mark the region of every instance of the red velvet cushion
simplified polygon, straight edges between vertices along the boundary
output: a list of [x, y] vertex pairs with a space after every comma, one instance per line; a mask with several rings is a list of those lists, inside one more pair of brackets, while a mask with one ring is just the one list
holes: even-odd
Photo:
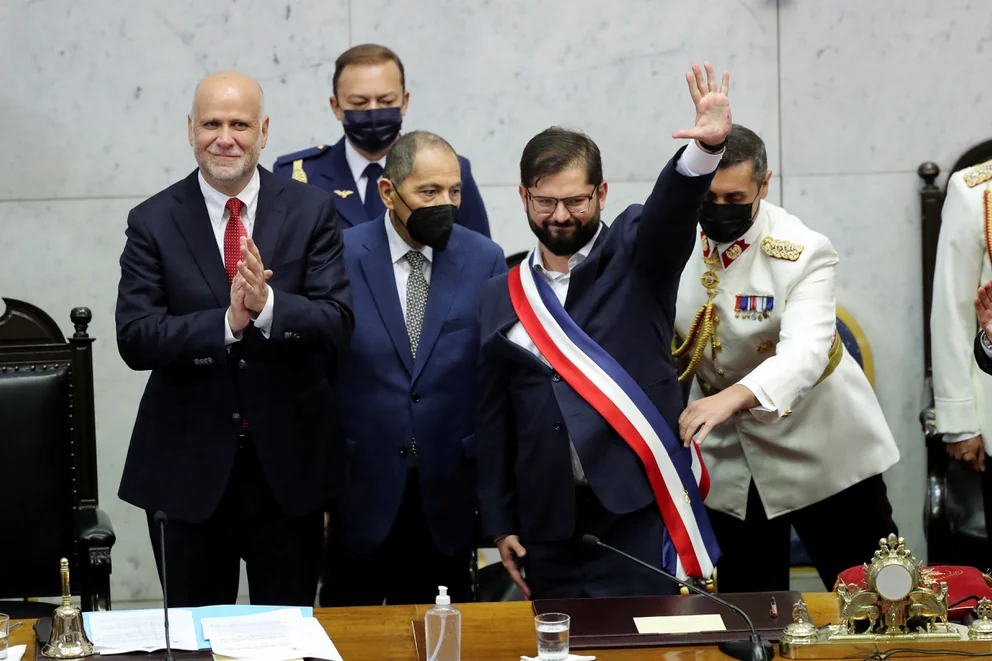
[[[977, 605], [977, 600], [986, 597], [992, 600], [992, 577], [973, 567], [940, 565], [929, 567], [924, 567], [922, 571], [938, 583], [946, 582], [948, 586], [948, 606], [967, 597], [975, 597], [949, 609], [949, 618], [954, 619], [961, 619], [972, 609]], [[840, 574], [834, 588], [835, 593], [840, 581], [849, 584], [861, 585], [865, 578], [864, 566], [850, 567]]]

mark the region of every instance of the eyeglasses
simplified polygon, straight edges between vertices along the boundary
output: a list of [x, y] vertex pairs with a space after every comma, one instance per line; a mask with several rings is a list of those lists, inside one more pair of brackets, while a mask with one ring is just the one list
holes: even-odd
[[552, 214], [557, 210], [559, 203], [563, 204], [568, 212], [574, 214], [580, 214], [589, 211], [591, 207], [591, 200], [596, 196], [600, 184], [597, 184], [591, 194], [587, 196], [574, 196], [567, 198], [560, 198], [540, 196], [532, 196], [528, 189], [527, 196], [535, 212], [539, 214], [548, 215]]

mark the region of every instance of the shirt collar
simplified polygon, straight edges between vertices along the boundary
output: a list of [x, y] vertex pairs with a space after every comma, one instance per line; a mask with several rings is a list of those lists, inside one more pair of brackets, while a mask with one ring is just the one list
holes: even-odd
[[[601, 233], [604, 225], [601, 220], [594, 236], [578, 251], [569, 258], [568, 267], [570, 272], [587, 258]], [[536, 268], [543, 273], [560, 276], [565, 274], [546, 270], [543, 263], [543, 259], [541, 259], [541, 247], [538, 243], [537, 252], [538, 258], [534, 260]]]
[[[353, 178], [357, 185], [358, 180], [362, 177], [367, 166], [372, 162], [357, 151], [350, 141], [345, 138], [345, 150], [346, 160], [352, 174]], [[384, 168], [386, 159], [385, 155], [384, 157], [376, 161], [374, 161]]]
[[[410, 246], [406, 242], [398, 233], [394, 227], [390, 218], [391, 212], [387, 211], [384, 220], [387, 238], [390, 252], [391, 262], [395, 264], [405, 257], [408, 252], [412, 250], [418, 250]], [[419, 250], [423, 255], [428, 262], [432, 262], [433, 250], [430, 246], [423, 246]]]
[[[198, 171], [198, 180], [211, 222], [219, 225], [223, 220], [228, 200], [232, 197], [213, 188], [204, 178], [202, 171]], [[236, 196], [243, 204], [242, 220], [248, 222], [254, 219], [260, 187], [260, 178], [258, 168], [255, 168], [253, 175], [246, 186]]]

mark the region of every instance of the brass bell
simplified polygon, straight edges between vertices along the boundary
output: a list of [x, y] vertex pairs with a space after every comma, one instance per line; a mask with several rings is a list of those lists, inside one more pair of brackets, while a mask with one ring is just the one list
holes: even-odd
[[94, 647], [87, 636], [84, 628], [80, 609], [70, 605], [69, 571], [67, 558], [62, 558], [60, 564], [62, 592], [62, 605], [55, 609], [53, 613], [51, 630], [49, 640], [42, 651], [42, 655], [47, 658], [64, 659], [80, 658], [94, 654]]

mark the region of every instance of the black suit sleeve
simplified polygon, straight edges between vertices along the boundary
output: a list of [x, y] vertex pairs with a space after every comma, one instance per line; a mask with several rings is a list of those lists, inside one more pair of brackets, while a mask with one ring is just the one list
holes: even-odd
[[985, 352], [982, 346], [981, 341], [984, 331], [980, 330], [976, 336], [974, 342], [974, 353], [976, 361], [980, 369], [987, 374], [992, 375], [992, 359]]
[[333, 201], [328, 195], [322, 204], [307, 258], [302, 295], [279, 290], [274, 302], [271, 338], [276, 341], [284, 339], [311, 344], [332, 355], [346, 348], [350, 340], [354, 326], [353, 306], [350, 284], [345, 267], [343, 241]]
[[682, 175], [675, 168], [686, 147], [682, 147], [661, 172], [651, 193], [646, 201], [639, 222], [635, 224], [634, 249], [634, 263], [636, 268], [650, 278], [657, 281], [668, 281], [672, 278], [678, 278], [691, 254], [695, 241], [695, 231], [698, 219], [698, 211], [708, 191], [715, 173], [693, 177]]
[[477, 484], [481, 530], [483, 539], [492, 539], [519, 532], [516, 520], [515, 452], [515, 434], [504, 360], [483, 347], [479, 359], [477, 402], [478, 414], [476, 431], [478, 480]]
[[158, 246], [149, 234], [141, 216], [136, 209], [129, 213], [126, 232], [126, 243], [120, 259], [121, 272], [116, 311], [117, 340], [120, 356], [132, 370], [152, 370], [199, 358], [211, 357], [219, 361], [224, 359], [225, 349], [224, 343], [227, 306], [181, 315], [168, 314], [168, 300], [164, 285], [163, 257]]

